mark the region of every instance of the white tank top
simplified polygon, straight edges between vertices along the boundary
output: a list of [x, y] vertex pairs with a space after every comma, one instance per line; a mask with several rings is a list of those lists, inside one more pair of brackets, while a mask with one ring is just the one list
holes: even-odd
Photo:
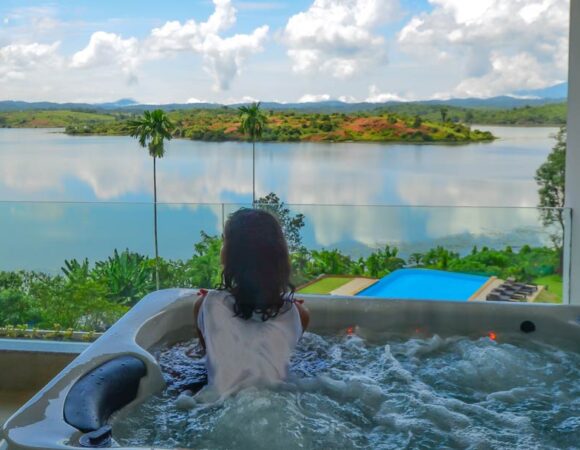
[[206, 346], [206, 361], [208, 376], [208, 386], [199, 393], [205, 398], [208, 393], [210, 398], [200, 400], [209, 401], [226, 396], [249, 386], [269, 386], [285, 380], [288, 375], [290, 357], [303, 331], [297, 306], [290, 302], [286, 302], [276, 317], [263, 321], [258, 313], [247, 321], [234, 315], [234, 298], [228, 291], [210, 291], [203, 302], [198, 318], [198, 326], [204, 338]]

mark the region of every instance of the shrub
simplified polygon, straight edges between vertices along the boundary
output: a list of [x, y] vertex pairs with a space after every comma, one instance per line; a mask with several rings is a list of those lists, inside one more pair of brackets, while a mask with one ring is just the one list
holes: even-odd
[[0, 290], [0, 325], [35, 324], [40, 320], [39, 312], [32, 298], [22, 292], [12, 289]]

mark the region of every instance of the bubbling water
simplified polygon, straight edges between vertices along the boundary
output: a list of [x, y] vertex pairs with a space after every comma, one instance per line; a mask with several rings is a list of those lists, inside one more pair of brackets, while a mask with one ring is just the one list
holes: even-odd
[[507, 342], [497, 342], [488, 338], [470, 339], [464, 337], [415, 339], [390, 337], [385, 346], [357, 336], [321, 336], [307, 332], [301, 340], [293, 358], [291, 379], [276, 389], [246, 389], [218, 404], [197, 404], [190, 410], [179, 409], [175, 402], [180, 391], [199, 387], [205, 380], [205, 370], [200, 360], [198, 343], [194, 340], [161, 350], [157, 356], [168, 383], [166, 391], [117, 416], [113, 427], [115, 439], [123, 446], [146, 447], [214, 449], [397, 449], [405, 448], [509, 449], [558, 449], [577, 448], [580, 434], [580, 354], [566, 351], [541, 343], [514, 338]]

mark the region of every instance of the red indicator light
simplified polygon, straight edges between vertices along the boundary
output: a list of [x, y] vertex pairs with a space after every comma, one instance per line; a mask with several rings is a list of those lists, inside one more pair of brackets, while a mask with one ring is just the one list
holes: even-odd
[[492, 331], [488, 333], [488, 336], [490, 339], [495, 341], [497, 337], [496, 333]]
[[355, 334], [355, 328], [353, 327], [348, 327], [346, 330], [346, 334], [349, 336], [351, 336]]

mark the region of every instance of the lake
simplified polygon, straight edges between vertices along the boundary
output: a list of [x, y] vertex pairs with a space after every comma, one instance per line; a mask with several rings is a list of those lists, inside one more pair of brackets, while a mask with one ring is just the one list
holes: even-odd
[[[541, 245], [547, 242], [548, 231], [543, 228], [535, 209], [538, 199], [534, 174], [551, 149], [556, 128], [478, 127], [492, 131], [499, 139], [492, 143], [455, 145], [350, 143], [332, 144], [306, 143], [257, 143], [256, 182], [258, 197], [274, 191], [297, 212], [307, 215], [303, 241], [312, 248], [337, 247], [356, 256], [388, 243], [399, 246], [405, 254], [441, 244], [463, 252], [476, 245]], [[0, 251], [0, 269], [24, 268], [57, 271], [65, 258], [105, 258], [115, 248], [151, 253], [152, 217], [152, 162], [146, 151], [128, 137], [70, 137], [54, 130], [0, 129], [0, 225], [2, 232]], [[241, 205], [249, 205], [252, 194], [252, 146], [244, 143], [214, 143], [174, 140], [168, 144], [166, 157], [158, 162], [158, 189], [160, 205], [160, 253], [167, 258], [188, 258], [201, 230], [219, 234], [224, 217]]]

